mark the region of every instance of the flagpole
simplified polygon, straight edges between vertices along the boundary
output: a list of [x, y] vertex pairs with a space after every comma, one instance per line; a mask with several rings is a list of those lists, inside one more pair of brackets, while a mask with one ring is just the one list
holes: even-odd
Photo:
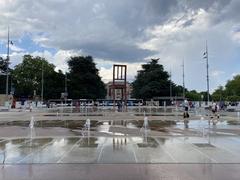
[[183, 98], [185, 98], [185, 71], [184, 60], [183, 58], [183, 62], [182, 66], [183, 70], [182, 68], [183, 72], [182, 76], [183, 78]]
[[208, 55], [208, 45], [206, 40], [206, 60], [207, 74], [207, 102], [209, 105], [209, 68]]
[[9, 35], [9, 25], [8, 28], [8, 37], [7, 52], [7, 62], [6, 77], [6, 97], [8, 97], [8, 90], [9, 92], [8, 87], [9, 81], [8, 83], [9, 79], [9, 52], [10, 54], [9, 45], [10, 47], [9, 42], [10, 44]]
[[41, 75], [41, 98], [42, 108], [43, 106], [43, 102], [44, 88], [44, 72], [43, 68], [44, 56], [44, 51], [42, 54], [43, 58], [42, 56], [42, 63], [41, 72], [42, 70]]
[[172, 101], [172, 73], [170, 69], [170, 101]]

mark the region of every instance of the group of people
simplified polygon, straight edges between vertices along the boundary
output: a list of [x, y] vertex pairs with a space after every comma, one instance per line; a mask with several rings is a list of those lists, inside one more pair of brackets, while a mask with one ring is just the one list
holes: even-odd
[[213, 102], [211, 108], [213, 115], [218, 117], [219, 119], [219, 115], [218, 112], [220, 109], [219, 105], [215, 102]]
[[[215, 125], [216, 125], [220, 116], [218, 112], [219, 112], [220, 108], [220, 106], [215, 102], [213, 102], [211, 107], [212, 113], [211, 119], [214, 126]], [[210, 121], [209, 119], [209, 123], [210, 125]]]
[[124, 105], [122, 101], [119, 101], [117, 102], [118, 112], [122, 112], [123, 108], [123, 104]]
[[[218, 112], [219, 112], [220, 108], [220, 107], [216, 102], [212, 102], [212, 105], [210, 107], [212, 114], [210, 117], [211, 120], [212, 118], [212, 123], [215, 125], [217, 123], [220, 116]], [[184, 108], [183, 119], [184, 117], [184, 122], [185, 126], [189, 127], [188, 126], [189, 110], [189, 102], [185, 99], [183, 104]], [[209, 122], [210, 124], [210, 119]]]

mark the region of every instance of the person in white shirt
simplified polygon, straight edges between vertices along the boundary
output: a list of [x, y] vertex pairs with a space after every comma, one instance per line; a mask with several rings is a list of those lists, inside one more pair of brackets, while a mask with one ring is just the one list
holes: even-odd
[[189, 104], [187, 100], [184, 100], [184, 118], [188, 118], [189, 116], [188, 112], [189, 108]]

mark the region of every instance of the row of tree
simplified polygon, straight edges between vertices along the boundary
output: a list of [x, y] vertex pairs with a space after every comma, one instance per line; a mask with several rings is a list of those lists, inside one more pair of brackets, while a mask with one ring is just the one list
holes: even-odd
[[228, 81], [225, 86], [219, 86], [212, 95], [213, 100], [218, 101], [240, 101], [240, 75], [236, 75], [233, 79]]
[[164, 71], [164, 66], [158, 63], [158, 59], [152, 59], [149, 63], [145, 64], [142, 65], [142, 70], [138, 71], [138, 73], [136, 77], [136, 79], [133, 83], [133, 96], [137, 98], [150, 99], [154, 97], [170, 96], [175, 97], [181, 97], [183, 96], [183, 92], [185, 92], [185, 97], [193, 101], [207, 101], [207, 93], [205, 92], [198, 92], [195, 90], [189, 91], [185, 88], [184, 90], [183, 86], [177, 85], [173, 82], [171, 81], [169, 73], [166, 71]]
[[[36, 95], [40, 96], [42, 92], [42, 88], [43, 86], [44, 99], [56, 99], [61, 97], [61, 93], [65, 92], [67, 90], [69, 98], [90, 98], [95, 99], [100, 98], [104, 98], [106, 94], [105, 86], [101, 79], [99, 75], [99, 71], [96, 67], [91, 56], [83, 57], [82, 56], [76, 57], [72, 57], [67, 61], [69, 69], [69, 73], [64, 74], [60, 69], [57, 73], [55, 70], [55, 66], [47, 61], [45, 58], [39, 57], [34, 57], [30, 55], [25, 55], [22, 62], [14, 67], [14, 69], [10, 69], [10, 77], [9, 90], [14, 88], [14, 95], [17, 97], [32, 97]], [[0, 93], [3, 94], [5, 93], [6, 81], [6, 76], [1, 76], [0, 82], [1, 86]], [[6, 74], [6, 62], [2, 58], [0, 61], [1, 74]]]
[[[71, 57], [67, 62], [69, 71], [65, 74], [61, 71], [56, 72], [54, 65], [48, 62], [45, 58], [39, 57], [34, 57], [30, 55], [25, 55], [22, 62], [14, 67], [14, 69], [10, 69], [10, 77], [9, 90], [14, 90], [14, 95], [17, 97], [32, 97], [35, 95], [41, 95], [42, 89], [42, 83], [43, 85], [44, 99], [50, 99], [60, 98], [61, 93], [67, 91], [69, 98], [76, 99], [82, 98], [89, 99], [105, 98], [106, 94], [105, 86], [99, 75], [99, 71], [91, 56], [81, 56]], [[205, 92], [189, 91], [171, 81], [169, 73], [165, 71], [163, 65], [159, 64], [157, 59], [153, 59], [149, 62], [142, 65], [142, 70], [139, 70], [135, 80], [132, 84], [133, 88], [132, 95], [133, 98], [150, 99], [156, 97], [171, 96], [173, 97], [178, 96], [182, 96], [184, 90], [186, 98], [195, 101], [207, 101], [207, 93]], [[225, 87], [220, 86], [211, 96], [213, 100], [240, 100], [240, 74], [227, 83]], [[5, 91], [6, 77], [2, 75], [6, 72], [7, 67], [6, 60], [0, 57], [0, 70], [1, 74], [0, 79], [0, 93], [4, 95]]]

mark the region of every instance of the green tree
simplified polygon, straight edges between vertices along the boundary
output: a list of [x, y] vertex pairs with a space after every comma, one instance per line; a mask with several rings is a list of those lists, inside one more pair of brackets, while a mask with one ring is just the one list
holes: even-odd
[[96, 65], [93, 61], [92, 57], [90, 56], [85, 56], [87, 57], [82, 56], [78, 56], [76, 57], [72, 57], [68, 60], [69, 72], [68, 76], [69, 80], [69, 97], [74, 99], [83, 98], [90, 99], [105, 98], [106, 94], [106, 91], [105, 86], [101, 79], [99, 75], [99, 71], [96, 67]]
[[[57, 71], [59, 72], [52, 71], [48, 76], [47, 74], [45, 75], [45, 70], [44, 73], [45, 77], [44, 80], [44, 95], [45, 99], [57, 99], [61, 98], [61, 93], [65, 92], [65, 76], [61, 70]], [[46, 77], [50, 76], [49, 77], [49, 78]]]
[[60, 93], [64, 91], [64, 76], [62, 73], [58, 73], [54, 71], [55, 67], [53, 64], [48, 63], [46, 59], [39, 57], [34, 57], [30, 55], [24, 55], [23, 58], [23, 62], [15, 66], [15, 68], [12, 72], [12, 76], [15, 89], [15, 94], [17, 97], [22, 96], [33, 96], [35, 90], [37, 95], [41, 95], [41, 92], [42, 70], [43, 68], [44, 76], [44, 97], [45, 99], [52, 98], [60, 98]]
[[229, 101], [233, 102], [240, 101], [240, 96], [236, 95], [230, 95], [232, 96], [227, 96], [226, 100]]
[[170, 83], [169, 76], [168, 72], [166, 72], [161, 64], [158, 64], [158, 60], [156, 59], [152, 59], [151, 62], [142, 65], [142, 70], [139, 71], [136, 77], [136, 79], [133, 83], [133, 90], [132, 95], [136, 98], [149, 99], [154, 97], [169, 96], [169, 91]]
[[[5, 59], [1, 57], [0, 58], [0, 94], [5, 94], [6, 92], [6, 74], [7, 66], [6, 59]], [[9, 90], [10, 88], [10, 82], [9, 84]], [[11, 71], [11, 69], [8, 70]], [[10, 76], [9, 79], [11, 78]]]
[[0, 94], [5, 94], [5, 91], [6, 87], [5, 89], [6, 85], [6, 76], [0, 74]]
[[[173, 96], [177, 96], [182, 97], [183, 95], [183, 91], [184, 87], [183, 86], [174, 84], [173, 87]], [[185, 93], [189, 92], [188, 91], [185, 87]]]
[[0, 57], [0, 94], [3, 94], [4, 93], [5, 85], [4, 87], [5, 83], [5, 78], [3, 72], [4, 74], [4, 61], [2, 57]]
[[223, 86], [219, 86], [213, 93], [212, 96], [212, 100], [217, 101], [227, 100], [226, 99], [226, 92]]
[[187, 98], [192, 101], [201, 101], [201, 94], [196, 91], [197, 90], [191, 90], [193, 91], [186, 92], [186, 98]]
[[235, 101], [239, 101], [240, 99], [240, 75], [236, 75], [233, 79], [228, 81], [225, 86], [226, 87], [221, 86], [216, 89], [212, 95], [213, 99], [217, 101], [220, 100]]
[[0, 72], [3, 72], [1, 73], [6, 72], [7, 66], [6, 60], [4, 60], [1, 56], [0, 59]]
[[[201, 100], [207, 102], [208, 100], [207, 91], [203, 91], [199, 93], [201, 94]], [[209, 98], [211, 102], [211, 95], [209, 95]]]
[[228, 81], [226, 85], [225, 84], [226, 94], [229, 96], [240, 96], [240, 75], [236, 75], [233, 79]]

